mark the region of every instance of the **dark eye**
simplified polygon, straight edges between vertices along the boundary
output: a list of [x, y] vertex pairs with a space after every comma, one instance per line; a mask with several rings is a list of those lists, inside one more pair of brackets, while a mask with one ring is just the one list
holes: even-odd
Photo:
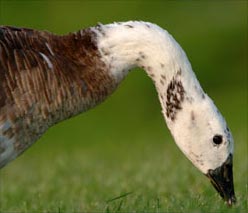
[[213, 142], [217, 145], [221, 144], [223, 140], [222, 136], [220, 135], [215, 135], [213, 138]]

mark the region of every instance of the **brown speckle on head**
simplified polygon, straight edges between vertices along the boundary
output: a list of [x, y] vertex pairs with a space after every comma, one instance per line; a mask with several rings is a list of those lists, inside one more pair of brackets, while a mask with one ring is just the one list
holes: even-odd
[[180, 67], [176, 74], [177, 76], [181, 76], [182, 72]]
[[146, 57], [144, 53], [143, 52], [139, 52], [140, 57], [141, 59], [145, 59]]
[[195, 115], [194, 111], [191, 111], [191, 120], [194, 121], [195, 121]]
[[135, 27], [129, 24], [125, 24], [124, 26], [128, 28], [133, 28]]
[[167, 88], [167, 92], [166, 109], [166, 116], [172, 120], [172, 121], [175, 120], [177, 112], [182, 109], [182, 102], [184, 101], [185, 91], [181, 82], [182, 81], [179, 81], [174, 78], [173, 78], [169, 84]]
[[161, 77], [163, 80], [166, 80], [166, 76], [162, 74]]
[[[106, 35], [104, 31], [103, 25], [100, 23], [98, 23], [95, 28], [96, 28], [97, 31], [103, 36], [105, 36]], [[83, 34], [83, 30], [81, 30], [82, 32]]]
[[192, 97], [188, 97], [187, 95], [186, 99], [189, 103], [193, 103], [194, 102], [194, 98]]
[[164, 68], [165, 65], [162, 63], [160, 63], [161, 68]]
[[160, 79], [160, 82], [163, 87], [165, 84], [163, 80], [164, 79]]
[[216, 111], [218, 115], [221, 115], [220, 111], [216, 108]]
[[150, 25], [149, 24], [145, 24], [146, 27], [149, 28], [150, 28]]
[[152, 67], [149, 66], [146, 68], [148, 72], [152, 72]]
[[154, 78], [155, 75], [152, 73], [148, 75], [152, 78]]
[[122, 73], [127, 73], [128, 71], [128, 69], [124, 69], [123, 68]]
[[232, 140], [231, 139], [231, 133], [228, 127], [226, 127], [225, 131], [224, 131], [228, 141]]
[[161, 94], [159, 95], [162, 100], [164, 100], [164, 96]]

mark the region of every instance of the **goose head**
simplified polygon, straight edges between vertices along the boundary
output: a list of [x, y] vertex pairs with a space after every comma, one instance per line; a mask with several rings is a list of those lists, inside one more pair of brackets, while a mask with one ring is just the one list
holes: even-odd
[[233, 150], [234, 144], [232, 135], [224, 119], [210, 98], [206, 94], [202, 94], [202, 97], [194, 101], [182, 103], [182, 110], [178, 114], [173, 121], [169, 121], [172, 134], [178, 146], [187, 157], [201, 172], [207, 176], [214, 187], [218, 192], [222, 198], [226, 201], [228, 205], [232, 205], [236, 200], [234, 191], [233, 176]]

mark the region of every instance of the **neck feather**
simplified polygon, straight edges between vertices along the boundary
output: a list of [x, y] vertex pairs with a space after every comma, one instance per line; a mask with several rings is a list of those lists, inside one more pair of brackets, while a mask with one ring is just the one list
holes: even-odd
[[187, 99], [189, 102], [194, 100], [203, 98], [204, 94], [193, 72], [186, 55], [180, 46], [168, 32], [154, 24], [143, 22], [131, 22], [117, 23], [106, 25], [98, 25], [94, 30], [98, 36], [98, 47], [104, 61], [117, 82], [120, 82], [128, 74], [129, 70], [135, 67], [139, 67], [143, 68], [153, 81], [158, 93], [164, 116], [170, 129], [178, 113], [177, 112], [181, 110], [183, 102]]

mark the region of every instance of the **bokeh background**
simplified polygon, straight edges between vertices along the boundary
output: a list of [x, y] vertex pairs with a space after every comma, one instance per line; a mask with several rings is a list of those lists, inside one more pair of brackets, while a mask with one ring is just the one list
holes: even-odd
[[[235, 139], [234, 176], [237, 197], [240, 201], [235, 209], [226, 209], [207, 179], [187, 160], [176, 146], [163, 120], [159, 103], [154, 86], [143, 70], [137, 69], [130, 73], [114, 94], [106, 101], [95, 109], [54, 126], [30, 149], [0, 172], [0, 208], [1, 212], [29, 212], [33, 211], [42, 212], [85, 211], [89, 212], [128, 211], [192, 211], [247, 211], [248, 178], [247, 117], [247, 1], [103, 1], [24, 1], [0, 0], [0, 25], [8, 25], [46, 30], [59, 34], [64, 34], [101, 23], [106, 24], [116, 21], [141, 20], [155, 23], [168, 30], [186, 51], [195, 72], [203, 88], [214, 101], [226, 119]], [[124, 196], [113, 201], [108, 201], [120, 195]], [[133, 193], [124, 197], [129, 191]]]

